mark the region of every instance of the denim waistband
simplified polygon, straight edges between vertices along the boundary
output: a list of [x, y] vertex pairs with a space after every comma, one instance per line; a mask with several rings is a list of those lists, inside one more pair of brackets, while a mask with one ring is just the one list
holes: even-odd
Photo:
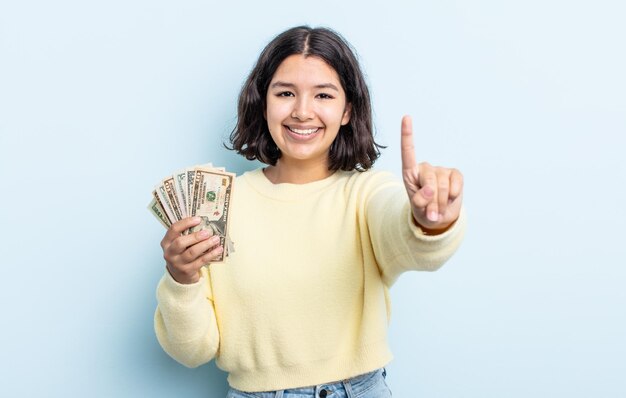
[[[344, 397], [367, 397], [367, 392], [371, 390], [386, 377], [386, 368], [382, 368], [344, 380], [312, 386], [273, 391], [259, 392], [245, 392], [232, 388], [228, 392], [227, 398], [289, 398], [290, 396], [323, 398]], [[371, 395], [373, 397], [379, 395]]]

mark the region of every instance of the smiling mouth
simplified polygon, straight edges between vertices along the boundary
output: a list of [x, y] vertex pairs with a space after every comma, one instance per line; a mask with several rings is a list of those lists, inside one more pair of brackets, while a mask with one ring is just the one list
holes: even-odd
[[320, 128], [302, 129], [298, 129], [287, 126], [286, 126], [288, 130], [298, 135], [303, 136], [308, 136], [313, 134], [317, 132]]

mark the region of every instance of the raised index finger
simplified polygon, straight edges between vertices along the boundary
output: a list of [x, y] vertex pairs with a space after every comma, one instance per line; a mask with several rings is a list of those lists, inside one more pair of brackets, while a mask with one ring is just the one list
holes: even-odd
[[413, 169], [416, 165], [415, 155], [413, 141], [413, 137], [412, 120], [410, 116], [406, 115], [402, 118], [401, 131], [401, 146], [402, 168], [405, 169]]

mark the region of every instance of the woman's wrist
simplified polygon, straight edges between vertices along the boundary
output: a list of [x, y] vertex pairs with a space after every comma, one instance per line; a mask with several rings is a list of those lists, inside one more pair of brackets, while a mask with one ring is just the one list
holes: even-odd
[[446, 226], [435, 228], [429, 228], [422, 225], [413, 217], [413, 221], [416, 226], [426, 235], [430, 236], [439, 235], [444, 233], [451, 229], [456, 222], [456, 220]]

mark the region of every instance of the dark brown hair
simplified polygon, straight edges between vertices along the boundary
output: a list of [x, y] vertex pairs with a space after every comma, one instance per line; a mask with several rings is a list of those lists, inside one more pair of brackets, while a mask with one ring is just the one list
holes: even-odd
[[356, 57], [350, 45], [338, 33], [326, 28], [311, 28], [307, 26], [298, 26], [290, 29], [278, 35], [265, 47], [242, 88], [239, 97], [237, 123], [230, 136], [231, 149], [251, 160], [257, 159], [266, 164], [275, 165], [282, 154], [271, 137], [264, 115], [268, 88], [275, 71], [287, 57], [296, 54], [319, 57], [336, 71], [346, 96], [347, 103], [351, 104], [351, 116], [348, 124], [341, 127], [329, 150], [329, 170], [355, 170], [364, 171], [370, 168], [380, 155], [379, 148], [385, 148], [374, 141], [373, 132], [371, 102], [368, 88]]

